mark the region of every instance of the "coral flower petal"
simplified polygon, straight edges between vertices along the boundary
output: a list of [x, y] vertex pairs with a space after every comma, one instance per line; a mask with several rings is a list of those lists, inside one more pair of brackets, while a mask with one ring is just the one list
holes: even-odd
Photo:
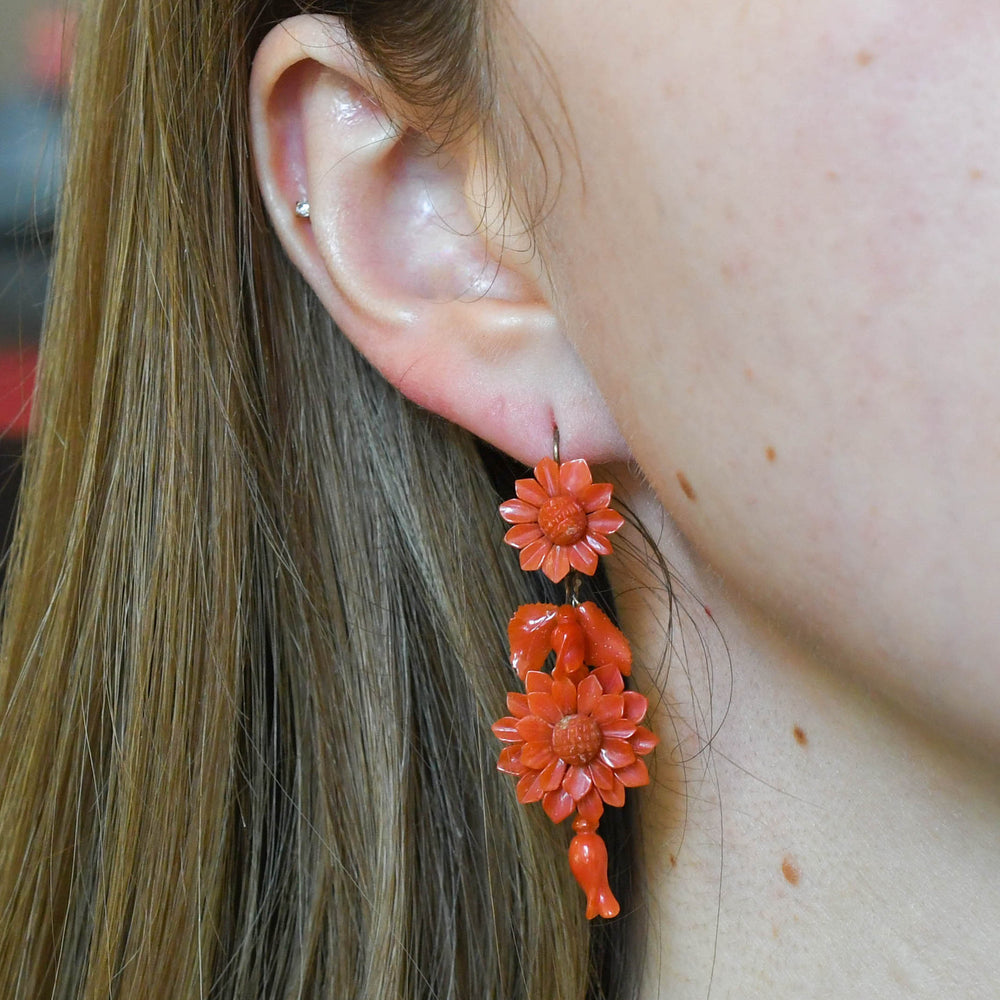
[[513, 717], [508, 716], [500, 719], [491, 726], [492, 732], [501, 740], [505, 742], [516, 742], [523, 739], [518, 733], [519, 720]]
[[539, 776], [539, 781], [541, 786], [545, 792], [552, 792], [560, 787], [567, 768], [566, 762], [559, 758], [556, 758], [547, 765], [541, 772]]
[[640, 787], [648, 784], [650, 779], [646, 765], [644, 761], [638, 759], [631, 764], [617, 771], [616, 775], [625, 787]]
[[569, 572], [570, 568], [569, 550], [566, 546], [553, 545], [545, 556], [541, 569], [547, 577], [555, 583], [561, 582]]
[[629, 739], [636, 731], [636, 723], [624, 718], [616, 719], [607, 723], [601, 724], [601, 731], [604, 736], [610, 738]]
[[503, 539], [505, 543], [515, 548], [522, 549], [537, 540], [543, 538], [544, 534], [536, 522], [516, 524], [507, 531]]
[[520, 565], [523, 571], [532, 571], [540, 569], [553, 546], [546, 537], [542, 537], [520, 551]]
[[626, 691], [624, 694], [624, 718], [639, 723], [645, 715], [648, 709], [648, 701], [646, 697], [634, 691]]
[[594, 668], [591, 675], [597, 679], [602, 689], [605, 694], [615, 694], [624, 691], [624, 681], [621, 673], [616, 667], [609, 665]]
[[639, 726], [630, 741], [634, 750], [637, 755], [641, 755], [646, 754], [653, 750], [659, 743], [659, 738], [645, 727]]
[[526, 770], [520, 759], [521, 752], [520, 747], [504, 747], [499, 756], [497, 767], [499, 771], [515, 775], [522, 775]]
[[559, 471], [561, 491], [569, 492], [580, 498], [581, 494], [592, 485], [592, 476], [588, 463], [582, 459], [576, 459], [562, 463]]
[[526, 803], [538, 801], [544, 794], [538, 782], [538, 774], [534, 772], [523, 775], [516, 787], [516, 793], [519, 802]]
[[577, 811], [580, 817], [590, 823], [596, 825], [603, 813], [604, 809], [603, 801], [596, 788], [592, 787], [581, 799], [576, 802]]
[[533, 470], [536, 479], [549, 497], [555, 496], [560, 493], [560, 478], [559, 467], [551, 457], [547, 457], [538, 463]]
[[590, 546], [584, 540], [574, 544], [569, 550], [569, 561], [573, 568], [587, 575], [592, 575], [596, 572], [598, 565], [598, 556]]
[[[599, 753], [600, 759], [610, 767], [615, 769], [624, 767], [630, 764], [636, 759], [636, 755], [631, 745], [627, 741], [609, 738], [605, 739]], [[522, 759], [529, 763], [523, 753]]]
[[556, 678], [553, 682], [551, 696], [562, 712], [563, 716], [575, 714], [577, 708], [577, 685], [565, 678]]
[[533, 714], [554, 725], [563, 718], [563, 713], [550, 694], [543, 692], [535, 692], [528, 695], [529, 705]]
[[541, 671], [530, 671], [525, 678], [525, 684], [526, 690], [529, 695], [536, 692], [551, 692], [552, 680], [551, 675]]
[[587, 519], [588, 527], [588, 533], [598, 533], [604, 535], [614, 533], [624, 525], [624, 517], [616, 511], [609, 508], [605, 508], [588, 515]]
[[515, 481], [515, 491], [518, 498], [526, 503], [539, 508], [549, 499], [549, 495], [545, 491], [534, 478], [524, 478]]
[[578, 802], [592, 786], [592, 781], [589, 771], [583, 767], [574, 765], [568, 768], [561, 786]]
[[602, 483], [591, 485], [577, 495], [586, 513], [590, 514], [607, 507], [611, 500], [613, 488], [611, 484]]
[[624, 711], [624, 697], [620, 694], [605, 694], [600, 698], [591, 713], [596, 722], [604, 728], [604, 724], [613, 722], [621, 719]]
[[549, 742], [533, 742], [523, 745], [521, 755], [521, 762], [525, 768], [537, 771], [541, 771], [557, 758], [553, 751]]
[[537, 522], [539, 512], [537, 508], [519, 499], [510, 499], [499, 505], [499, 511], [502, 518], [509, 523], [513, 524], [533, 522]]
[[530, 709], [527, 700], [526, 694], [519, 692], [509, 692], [507, 695], [507, 703], [508, 709], [514, 717], [522, 718], [530, 713]]
[[604, 693], [600, 680], [596, 672], [592, 672], [579, 684], [577, 697], [578, 701], [578, 711], [584, 715], [591, 715]]
[[595, 531], [589, 531], [583, 540], [596, 554], [605, 556], [612, 554], [613, 550], [605, 535]]
[[588, 765], [595, 786], [600, 790], [606, 790], [613, 787], [613, 782], [614, 772], [602, 762], [595, 759]]
[[552, 725], [534, 715], [530, 715], [517, 723], [516, 730], [516, 738], [523, 742], [538, 742], [551, 743]]
[[543, 807], [551, 820], [555, 823], [559, 823], [566, 819], [572, 812], [576, 804], [570, 795], [560, 788], [545, 794], [543, 801]]
[[616, 777], [614, 777], [611, 789], [600, 791], [601, 796], [606, 803], [612, 806], [619, 807], [624, 805], [625, 798], [625, 787], [621, 781]]

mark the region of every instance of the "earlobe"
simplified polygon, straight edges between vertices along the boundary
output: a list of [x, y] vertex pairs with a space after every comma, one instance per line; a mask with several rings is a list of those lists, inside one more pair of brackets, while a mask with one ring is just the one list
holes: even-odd
[[[251, 87], [253, 148], [263, 196], [283, 246], [345, 334], [405, 395], [529, 463], [550, 451], [552, 423], [559, 424], [565, 451], [599, 460], [624, 457], [625, 451], [610, 415], [570, 343], [561, 334], [532, 255], [504, 251], [511, 232], [491, 232], [475, 181], [484, 174], [477, 141], [441, 147], [415, 129], [395, 124], [406, 119], [390, 94], [378, 94], [379, 79], [371, 77], [336, 19], [301, 14], [272, 29], [255, 56]], [[309, 201], [308, 219], [295, 211], [301, 200]]]

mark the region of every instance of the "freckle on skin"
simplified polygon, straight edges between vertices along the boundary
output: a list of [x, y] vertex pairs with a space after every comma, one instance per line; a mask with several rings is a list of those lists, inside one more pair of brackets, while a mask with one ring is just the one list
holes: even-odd
[[689, 500], [695, 501], [696, 497], [695, 492], [690, 482], [682, 471], [677, 471], [676, 476], [679, 484], [682, 490]]
[[832, 182], [838, 182], [840, 178], [839, 172], [832, 170], [827, 170], [826, 175], [827, 179]]
[[669, 856], [669, 862], [672, 868], [677, 866], [677, 858], [672, 852]]
[[784, 877], [788, 883], [794, 886], [799, 883], [801, 876], [801, 871], [797, 865], [791, 857], [787, 856], [782, 860], [781, 870]]
[[776, 452], [773, 446], [768, 446], [766, 449], [765, 454], [768, 462], [774, 462], [776, 458]]
[[855, 57], [856, 64], [860, 67], [866, 67], [870, 65], [874, 59], [874, 54], [867, 50], [859, 50]]
[[808, 743], [808, 739], [806, 733], [800, 726], [796, 725], [793, 729], [793, 735], [797, 743], [801, 746], [806, 746]]
[[744, 374], [747, 381], [753, 381], [754, 377], [754, 372], [751, 367], [747, 366], [744, 370]]
[[982, 180], [983, 176], [983, 171], [977, 168], [973, 168], [969, 170], [969, 178], [974, 181]]

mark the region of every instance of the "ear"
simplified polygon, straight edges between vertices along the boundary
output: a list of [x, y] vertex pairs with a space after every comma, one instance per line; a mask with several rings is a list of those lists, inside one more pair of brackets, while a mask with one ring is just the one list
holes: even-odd
[[[532, 464], [551, 451], [553, 424], [559, 427], [563, 455], [604, 461], [628, 457], [612, 417], [550, 307], [541, 268], [510, 214], [491, 224], [482, 179], [490, 175], [481, 144], [474, 137], [442, 147], [416, 129], [395, 124], [407, 120], [407, 110], [367, 69], [337, 19], [300, 14], [271, 30], [255, 56], [251, 84], [252, 145], [262, 192], [274, 226], [286, 250], [342, 330], [389, 380], [411, 399], [457, 423], [524, 462]], [[299, 200], [309, 201], [309, 219], [295, 215]]]

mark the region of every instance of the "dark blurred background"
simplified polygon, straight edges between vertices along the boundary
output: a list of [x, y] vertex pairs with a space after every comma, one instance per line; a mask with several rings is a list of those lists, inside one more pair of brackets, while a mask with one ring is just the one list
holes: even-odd
[[20, 480], [20, 461], [28, 428], [38, 340], [42, 324], [53, 229], [61, 177], [63, 96], [68, 78], [75, 20], [72, 5], [46, 7], [24, 0], [0, 0], [3, 29], [0, 33], [0, 542], [5, 553]]

